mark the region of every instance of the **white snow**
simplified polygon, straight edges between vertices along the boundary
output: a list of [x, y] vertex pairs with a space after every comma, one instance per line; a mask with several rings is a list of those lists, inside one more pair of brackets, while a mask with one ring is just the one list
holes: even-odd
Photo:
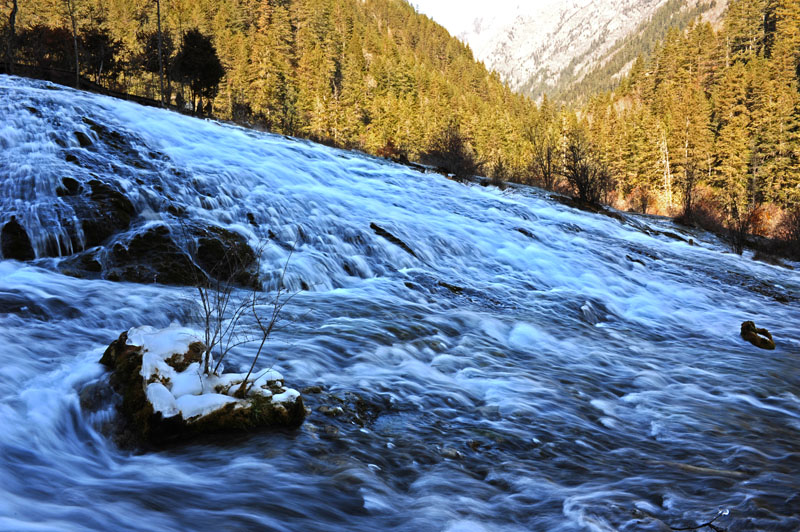
[[266, 385], [270, 382], [277, 381], [283, 381], [283, 377], [281, 373], [271, 369], [268, 369], [255, 376], [255, 381], [254, 385], [259, 387]]
[[188, 395], [201, 395], [204, 390], [202, 374], [200, 364], [195, 362], [191, 364], [183, 372], [175, 372], [171, 379], [171, 391], [177, 397]]
[[299, 392], [293, 389], [287, 389], [282, 393], [272, 396], [272, 403], [279, 403], [294, 402], [299, 396]]
[[237, 403], [242, 404], [243, 402], [235, 398], [225, 395], [214, 393], [199, 395], [185, 395], [177, 398], [176, 402], [184, 419], [189, 419], [196, 416], [201, 416], [209, 414], [230, 403]]
[[148, 385], [146, 391], [146, 397], [153, 407], [155, 412], [161, 412], [164, 417], [170, 417], [178, 414], [179, 410], [174, 395], [160, 382], [155, 382]]
[[174, 354], [183, 353], [186, 351], [189, 344], [196, 341], [200, 341], [199, 333], [191, 329], [174, 324], [166, 328], [159, 330], [149, 326], [136, 327], [129, 330], [128, 335], [128, 345], [134, 345], [143, 346], [146, 350], [164, 355], [165, 358]]
[[[209, 414], [230, 403], [236, 403], [238, 408], [249, 405], [248, 399], [239, 399], [233, 396], [246, 377], [244, 373], [230, 373], [218, 375], [204, 375], [200, 362], [193, 362], [182, 371], [177, 371], [165, 361], [174, 355], [186, 353], [189, 349], [189, 345], [200, 340], [201, 334], [190, 328], [174, 324], [162, 330], [147, 325], [128, 330], [128, 345], [143, 346], [141, 377], [146, 388], [146, 395], [155, 412], [160, 412], [165, 418], [180, 414], [186, 420]], [[272, 397], [273, 404], [294, 402], [301, 395], [295, 390], [283, 387], [283, 374], [273, 369], [269, 368], [252, 374], [248, 380], [252, 383], [248, 394]], [[269, 388], [270, 384], [284, 390], [275, 396]]]

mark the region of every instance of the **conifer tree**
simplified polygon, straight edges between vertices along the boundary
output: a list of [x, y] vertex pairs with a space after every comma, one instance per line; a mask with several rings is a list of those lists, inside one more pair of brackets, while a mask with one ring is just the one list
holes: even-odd
[[203, 97], [208, 101], [216, 95], [220, 81], [225, 73], [210, 37], [206, 36], [196, 29], [191, 29], [183, 35], [183, 43], [175, 59], [176, 69], [182, 80], [189, 84], [192, 96], [192, 107], [194, 111], [201, 111], [201, 104]]

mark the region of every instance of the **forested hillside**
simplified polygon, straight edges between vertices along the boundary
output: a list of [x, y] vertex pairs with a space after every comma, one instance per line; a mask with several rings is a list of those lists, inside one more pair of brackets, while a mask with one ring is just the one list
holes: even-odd
[[[275, 131], [393, 156], [417, 159], [430, 151], [436, 156], [455, 137], [467, 157], [484, 163], [485, 173], [522, 174], [527, 164], [525, 124], [536, 111], [532, 103], [508, 89], [473, 58], [469, 49], [403, 0], [161, 0], [163, 51], [167, 82], [165, 90], [171, 103], [212, 96], [213, 114]], [[126, 0], [21, 0], [16, 20], [19, 61], [36, 61], [42, 43], [53, 39], [63, 45], [57, 63], [70, 69], [73, 53], [70, 12], [74, 12], [83, 73], [126, 92], [158, 97], [157, 4]], [[185, 55], [180, 53], [190, 30], [210, 38], [225, 72], [218, 89], [191, 91], [192, 81], [187, 79]], [[60, 29], [61, 33], [39, 31], [31, 37], [40, 44], [25, 47], [25, 32], [39, 25]]]
[[661, 47], [648, 61], [638, 60], [618, 91], [594, 98], [582, 114], [583, 123], [602, 163], [616, 179], [616, 195], [638, 204], [642, 210], [656, 206], [659, 212], [696, 214], [696, 206], [720, 214], [730, 226], [768, 234], [778, 220], [774, 207], [796, 209], [800, 204], [800, 97], [798, 79], [800, 72], [800, 4], [794, 0], [741, 0], [732, 2], [722, 28], [715, 32], [709, 24], [695, 24], [686, 32], [671, 30]]

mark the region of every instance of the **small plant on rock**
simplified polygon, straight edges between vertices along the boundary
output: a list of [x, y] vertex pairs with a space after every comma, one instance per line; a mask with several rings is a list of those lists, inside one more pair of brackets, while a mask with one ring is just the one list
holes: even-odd
[[[288, 265], [294, 251], [293, 245], [277, 281], [278, 289], [272, 297], [263, 291], [257, 273], [260, 269], [260, 261], [256, 258], [254, 263], [250, 260], [252, 256], [230, 248], [225, 248], [206, 272], [197, 271], [195, 286], [198, 295], [199, 309], [199, 320], [202, 326], [204, 349], [201, 365], [203, 375], [219, 375], [227, 355], [236, 348], [245, 344], [260, 343], [247, 373], [236, 393], [236, 397], [245, 397], [252, 385], [249, 380], [259, 360], [265, 345], [280, 319], [284, 307], [297, 293], [287, 295], [284, 280]], [[264, 245], [257, 247], [254, 256], [260, 258]]]
[[[281, 273], [277, 291], [272, 301], [264, 301], [255, 290], [248, 301], [252, 315], [257, 327], [257, 336], [253, 341], [260, 341], [259, 346], [247, 373], [236, 393], [237, 398], [247, 396], [249, 389], [252, 385], [249, 381], [266, 343], [278, 322], [284, 307], [298, 292], [286, 296], [284, 282], [285, 274], [294, 248], [292, 248]], [[265, 312], [261, 309], [265, 306], [271, 310]]]

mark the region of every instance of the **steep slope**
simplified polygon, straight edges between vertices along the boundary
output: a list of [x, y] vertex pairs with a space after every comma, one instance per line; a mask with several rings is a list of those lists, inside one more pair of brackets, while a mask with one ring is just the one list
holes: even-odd
[[538, 98], [543, 94], [559, 97], [570, 95], [588, 74], [592, 81], [577, 91], [609, 87], [624, 73], [639, 53], [647, 54], [663, 38], [668, 28], [675, 26], [681, 28], [701, 14], [711, 10], [716, 18], [723, 1], [705, 0], [566, 0], [557, 2], [540, 3], [530, 7], [520, 4], [513, 18], [485, 18], [476, 20], [472, 29], [460, 35], [474, 50], [477, 58], [485, 62], [488, 68], [497, 71], [512, 89]]
[[[720, 508], [731, 510], [714, 523], [729, 530], [798, 530], [797, 432], [800, 427], [797, 311], [800, 273], [730, 255], [705, 233], [684, 235], [666, 219], [623, 216], [622, 220], [571, 210], [537, 189], [468, 186], [375, 158], [30, 81], [0, 75], [0, 226], [15, 216], [35, 243], [37, 261], [0, 260], [0, 530], [340, 530], [344, 531], [495, 530], [661, 530], [709, 521]], [[285, 287], [298, 293], [284, 309], [285, 318], [267, 346], [273, 367], [302, 389], [312, 413], [299, 431], [225, 437], [142, 455], [120, 450], [109, 435], [115, 421], [113, 398], [97, 384], [106, 380], [98, 360], [108, 342], [133, 325], [192, 324], [197, 301], [193, 287], [75, 278], [58, 273], [66, 257], [46, 257], [48, 236], [75, 222], [68, 198], [84, 197], [92, 180], [122, 192], [131, 204], [130, 224], [95, 247], [102, 252], [125, 248], [127, 235], [161, 227], [182, 243], [184, 224], [210, 223], [264, 245], [260, 273], [274, 288], [288, 259]], [[739, 338], [740, 322], [752, 319], [771, 330], [779, 347], [767, 356]], [[252, 347], [230, 353], [231, 370], [246, 363]]]

